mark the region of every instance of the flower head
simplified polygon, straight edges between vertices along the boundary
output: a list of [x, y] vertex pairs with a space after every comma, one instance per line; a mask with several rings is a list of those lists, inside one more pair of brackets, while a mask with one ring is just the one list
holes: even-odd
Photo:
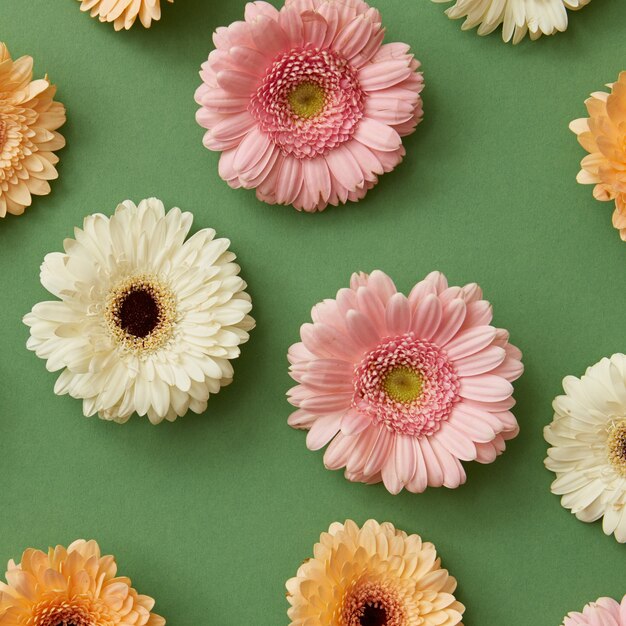
[[[89, 11], [92, 17], [98, 17], [100, 22], [112, 22], [116, 31], [123, 29], [130, 29], [138, 17], [145, 28], [150, 28], [153, 20], [158, 21], [161, 17], [161, 0], [79, 0], [81, 3], [80, 9], [83, 11]], [[175, 0], [167, 0], [172, 4]]]
[[460, 626], [465, 607], [455, 599], [456, 580], [440, 567], [440, 560], [433, 545], [425, 542], [417, 535], [409, 535], [390, 524], [368, 520], [361, 529], [349, 519], [345, 524], [333, 523], [314, 548], [314, 557], [306, 561], [299, 569], [296, 576], [287, 582], [290, 626], [429, 626]]
[[27, 55], [13, 61], [5, 44], [0, 41], [0, 217], [5, 217], [7, 213], [18, 215], [23, 213], [25, 208], [31, 205], [33, 195], [47, 195], [50, 191], [49, 181], [58, 177], [55, 165], [59, 159], [54, 153], [65, 145], [64, 138], [56, 131], [66, 121], [65, 110], [62, 104], [54, 101], [56, 89], [46, 78], [33, 80], [33, 58]]
[[233, 187], [255, 188], [258, 199], [274, 204], [292, 205], [300, 210], [315, 211], [350, 200], [357, 201], [376, 183], [380, 174], [392, 170], [404, 157], [401, 137], [412, 133], [422, 116], [421, 90], [423, 85], [418, 63], [403, 43], [382, 44], [384, 33], [379, 12], [360, 0], [288, 0], [280, 10], [263, 1], [247, 3], [244, 21], [217, 30], [214, 36], [215, 49], [201, 68], [202, 84], [196, 92], [198, 123], [207, 129], [203, 143], [209, 149], [221, 152], [219, 174]]
[[582, 613], [576, 612], [570, 613], [564, 620], [563, 626], [626, 626], [626, 596], [621, 600], [621, 604], [611, 598], [601, 598], [596, 601], [585, 606]]
[[151, 597], [140, 595], [132, 588], [130, 578], [116, 576], [117, 566], [113, 556], [101, 556], [98, 544], [94, 541], [77, 540], [67, 548], [60, 546], [49, 549], [47, 553], [33, 549], [27, 549], [23, 554], [21, 563], [9, 562], [6, 577], [7, 583], [0, 582], [0, 626], [13, 626], [17, 624], [32, 626], [124, 626], [131, 623], [137, 626], [163, 626], [166, 620], [151, 612], [155, 602]]
[[[455, 4], [446, 10], [446, 14], [452, 19], [466, 18], [461, 29], [468, 30], [478, 26], [478, 35], [488, 35], [502, 25], [502, 39], [508, 43], [512, 38], [514, 44], [519, 43], [528, 33], [533, 41], [537, 39], [543, 34], [550, 35], [565, 31], [568, 25], [568, 18], [566, 9], [577, 10], [588, 4], [591, 0], [542, 0], [538, 2], [534, 0], [455, 0]], [[450, 2], [450, 0], [433, 0], [437, 2]]]
[[626, 72], [622, 72], [616, 83], [610, 85], [610, 93], [596, 91], [585, 103], [590, 117], [575, 120], [570, 125], [570, 129], [577, 134], [579, 143], [590, 154], [581, 161], [582, 168], [577, 177], [579, 184], [594, 184], [593, 196], [598, 200], [605, 201], [615, 200], [615, 210], [613, 214], [613, 226], [619, 230], [622, 240], [626, 241], [626, 153], [624, 149], [626, 142]]
[[616, 354], [590, 367], [580, 379], [569, 375], [563, 381], [565, 395], [558, 396], [554, 401], [554, 421], [544, 429], [544, 437], [551, 445], [544, 465], [558, 477], [552, 484], [551, 491], [560, 496], [562, 506], [570, 510], [580, 521], [591, 522], [603, 518], [603, 529], [606, 535], [614, 534], [619, 543], [626, 543], [626, 355]]
[[444, 276], [436, 271], [417, 284], [408, 297], [398, 292], [391, 279], [381, 271], [353, 275], [349, 289], [340, 289], [335, 300], [326, 300], [312, 308], [313, 323], [301, 326], [301, 341], [289, 349], [290, 374], [299, 384], [289, 392], [289, 401], [298, 408], [288, 419], [291, 427], [308, 429], [307, 446], [314, 451], [330, 443], [323, 460], [329, 469], [345, 468], [346, 479], [370, 483], [383, 481], [389, 492], [397, 493], [404, 488], [421, 493], [428, 486], [457, 487], [466, 480], [461, 461], [491, 462], [505, 449], [505, 441], [518, 435], [518, 425], [510, 410], [514, 406], [511, 383], [522, 374], [521, 352], [508, 342], [508, 332], [491, 326], [492, 310], [476, 284], [450, 288]]
[[239, 356], [239, 344], [246, 342], [255, 323], [249, 315], [251, 304], [228, 240], [215, 238], [215, 230], [203, 229], [185, 241], [192, 224], [193, 216], [175, 208], [166, 213], [162, 202], [154, 198], [142, 201], [137, 207], [130, 200], [120, 204], [111, 218], [96, 213], [85, 218], [82, 230], [76, 228], [75, 239], [65, 240], [65, 253], [47, 254], [41, 269], [41, 282], [50, 292], [62, 300], [38, 303], [23, 321], [32, 328], [27, 347], [46, 360], [48, 371], [61, 371], [54, 392], [82, 399], [85, 416], [97, 413], [104, 419], [125, 423], [134, 411], [156, 424], [164, 419], [172, 421], [190, 410], [201, 414], [206, 408], [209, 395], [232, 381], [233, 371], [230, 360]]

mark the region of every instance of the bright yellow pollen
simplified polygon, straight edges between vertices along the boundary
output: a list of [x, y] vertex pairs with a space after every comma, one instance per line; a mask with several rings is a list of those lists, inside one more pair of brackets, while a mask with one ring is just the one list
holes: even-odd
[[419, 398], [422, 392], [423, 384], [422, 376], [417, 372], [405, 366], [399, 366], [389, 371], [386, 375], [382, 383], [383, 389], [392, 400], [403, 403], [409, 403]]
[[608, 453], [609, 461], [619, 474], [626, 477], [626, 419], [614, 424], [609, 430], [608, 445]]
[[294, 88], [287, 97], [290, 106], [292, 110], [298, 117], [307, 119], [318, 115], [324, 108], [326, 104], [326, 99], [324, 89], [314, 82], [303, 82]]

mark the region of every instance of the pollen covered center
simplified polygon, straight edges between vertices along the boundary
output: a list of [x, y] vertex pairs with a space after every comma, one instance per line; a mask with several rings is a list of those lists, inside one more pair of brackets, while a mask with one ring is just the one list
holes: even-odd
[[611, 464], [622, 476], [626, 477], [626, 418], [611, 427], [609, 431], [608, 444], [608, 456]]
[[323, 88], [314, 82], [303, 82], [293, 88], [287, 97], [290, 106], [295, 115], [301, 118], [308, 119], [320, 114], [323, 110], [326, 104], [326, 96]]
[[422, 376], [416, 371], [406, 366], [398, 366], [387, 372], [382, 382], [382, 386], [387, 395], [394, 401], [404, 403], [410, 403], [419, 398], [422, 392], [423, 382]]
[[123, 348], [139, 354], [152, 352], [162, 347], [172, 336], [176, 313], [176, 300], [170, 289], [155, 277], [144, 275], [129, 277], [110, 291], [105, 310], [105, 318], [109, 329], [115, 341]]

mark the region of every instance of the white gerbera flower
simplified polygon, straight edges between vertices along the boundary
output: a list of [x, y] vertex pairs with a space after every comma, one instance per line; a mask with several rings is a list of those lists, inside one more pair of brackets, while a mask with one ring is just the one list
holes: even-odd
[[83, 400], [84, 415], [90, 416], [97, 412], [101, 418], [123, 423], [135, 412], [148, 417], [152, 423], [175, 419], [190, 410], [201, 414], [206, 408], [209, 395], [232, 381], [233, 370], [229, 360], [239, 356], [239, 344], [247, 341], [254, 322], [250, 316], [251, 302], [227, 239], [214, 239], [215, 230], [203, 229], [185, 241], [193, 221], [193, 214], [174, 208], [166, 213], [162, 202], [153, 198], [142, 201], [138, 206], [129, 201], [120, 204], [111, 218], [98, 214], [86, 216], [82, 230], [75, 229], [75, 238], [64, 241], [65, 253], [48, 253], [41, 268], [41, 281], [44, 287], [61, 300], [38, 303], [23, 319], [32, 332], [26, 346], [46, 361], [48, 371], [62, 370], [55, 386], [55, 392]]
[[[451, 19], [466, 18], [461, 29], [468, 30], [478, 26], [478, 35], [487, 35], [503, 24], [502, 36], [504, 41], [509, 42], [512, 38], [514, 44], [519, 43], [529, 32], [531, 39], [535, 40], [543, 34], [550, 35], [567, 30], [568, 22], [567, 9], [577, 10], [588, 4], [592, 0], [456, 0], [455, 4], [445, 12]], [[433, 0], [437, 2], [448, 2], [451, 0]]]
[[553, 403], [555, 414], [553, 422], [544, 429], [544, 437], [553, 447], [549, 449], [545, 464], [548, 469], [556, 473], [557, 477], [551, 488], [553, 493], [562, 496], [561, 503], [582, 521], [591, 523], [603, 517], [603, 529], [606, 535], [614, 534], [618, 542], [626, 544], [626, 355], [616, 354], [609, 359], [605, 358], [589, 368], [581, 379], [571, 376], [564, 378], [563, 385], [566, 395], [558, 396]]

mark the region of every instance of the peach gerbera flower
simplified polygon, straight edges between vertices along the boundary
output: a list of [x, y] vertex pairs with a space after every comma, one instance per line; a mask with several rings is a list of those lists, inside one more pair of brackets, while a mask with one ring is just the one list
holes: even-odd
[[165, 619], [151, 612], [154, 602], [152, 598], [139, 594], [132, 588], [130, 579], [116, 576], [117, 567], [113, 556], [101, 556], [98, 542], [79, 540], [74, 542], [67, 548], [60, 546], [49, 549], [47, 553], [34, 549], [27, 549], [23, 554], [21, 564], [16, 564], [11, 559], [6, 574], [7, 584], [0, 582], [0, 626], [96, 626], [134, 625], [139, 626], [164, 626]]
[[22, 214], [25, 208], [31, 205], [33, 195], [47, 195], [50, 191], [49, 180], [56, 179], [58, 175], [54, 165], [59, 161], [54, 152], [65, 145], [65, 139], [56, 131], [66, 120], [64, 105], [53, 100], [57, 88], [46, 79], [32, 80], [33, 58], [27, 55], [13, 61], [5, 44], [0, 41], [0, 218], [8, 214]]
[[249, 2], [245, 9], [245, 20], [217, 30], [213, 38], [216, 48], [201, 67], [202, 84], [194, 96], [201, 107], [195, 117], [205, 129], [204, 146], [220, 153], [219, 174], [232, 188], [256, 189], [257, 198], [271, 204], [293, 205], [297, 210], [320, 211], [327, 206], [361, 199], [377, 182], [380, 175], [394, 169], [406, 154], [401, 138], [411, 134], [422, 117], [422, 75], [408, 45], [400, 43], [383, 44], [384, 30], [380, 13], [362, 0], [287, 0], [280, 11], [265, 1]]
[[[130, 29], [138, 17], [145, 28], [149, 28], [153, 20], [158, 21], [161, 17], [161, 0], [78, 0], [82, 2], [80, 8], [83, 11], [90, 11], [91, 17], [98, 17], [101, 22], [113, 22], [116, 31], [123, 29]], [[175, 0], [167, 0], [172, 4]]]
[[617, 82], [608, 85], [612, 92], [595, 92], [585, 102], [590, 117], [574, 120], [570, 125], [570, 129], [577, 134], [579, 142], [589, 154], [581, 162], [582, 168], [577, 177], [577, 181], [582, 184], [594, 184], [593, 196], [598, 200], [605, 201], [615, 200], [616, 207], [613, 216], [613, 224], [620, 232], [621, 239], [626, 241], [626, 153], [624, 149], [626, 142], [626, 71], [620, 74]]
[[456, 580], [440, 567], [440, 560], [433, 545], [425, 542], [417, 535], [409, 535], [390, 524], [368, 520], [361, 529], [349, 519], [345, 524], [333, 523], [314, 548], [314, 558], [308, 560], [298, 569], [297, 576], [287, 581], [290, 626], [460, 626], [465, 607], [452, 595], [457, 585]]

